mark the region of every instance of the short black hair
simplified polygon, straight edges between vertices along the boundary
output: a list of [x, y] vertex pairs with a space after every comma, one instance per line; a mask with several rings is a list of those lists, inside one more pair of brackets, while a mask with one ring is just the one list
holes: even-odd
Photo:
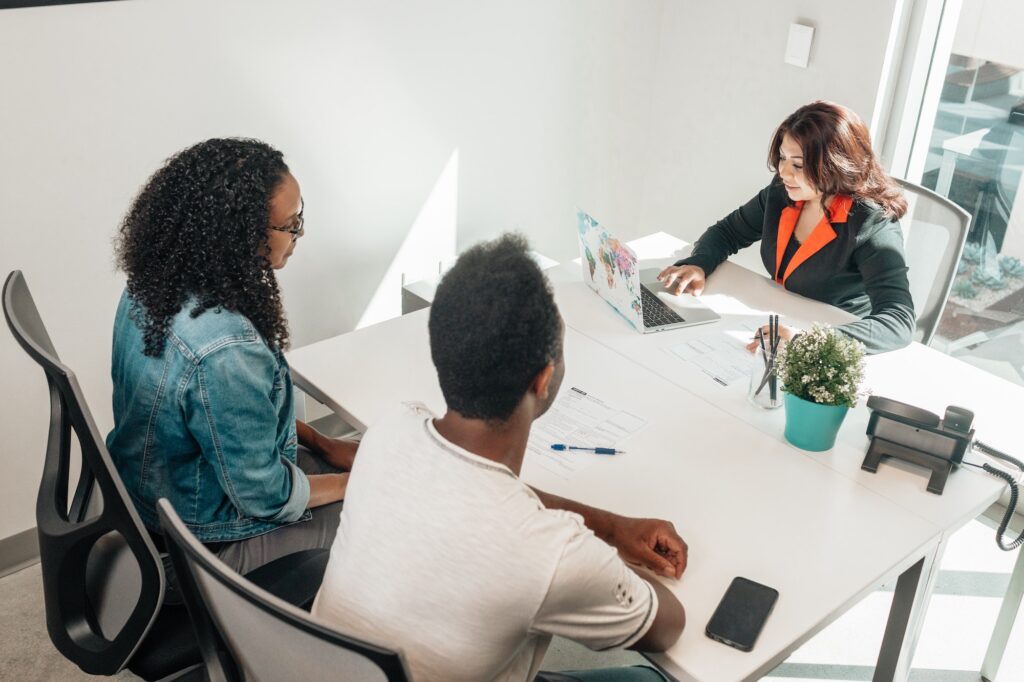
[[476, 245], [465, 252], [439, 283], [431, 309], [429, 323], [431, 354], [448, 408], [467, 418], [506, 421], [523, 398], [531, 382], [544, 367], [562, 359], [562, 322], [546, 277], [529, 253], [527, 241], [519, 235], [507, 234], [498, 239]]

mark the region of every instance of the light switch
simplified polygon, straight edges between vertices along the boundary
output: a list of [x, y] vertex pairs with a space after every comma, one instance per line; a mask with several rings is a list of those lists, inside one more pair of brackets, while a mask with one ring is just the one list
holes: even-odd
[[808, 67], [809, 56], [814, 32], [814, 28], [809, 26], [793, 23], [790, 26], [785, 56], [785, 62], [803, 68]]

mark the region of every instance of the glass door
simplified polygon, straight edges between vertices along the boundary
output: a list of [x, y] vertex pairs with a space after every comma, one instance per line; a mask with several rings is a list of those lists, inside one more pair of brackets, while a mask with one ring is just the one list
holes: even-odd
[[934, 121], [929, 132], [919, 130], [914, 155], [921, 161], [912, 165], [908, 178], [950, 199], [972, 214], [972, 223], [958, 272], [932, 346], [1009, 380], [1024, 385], [1024, 172], [1024, 1], [972, 0], [958, 4], [942, 18], [942, 22], [956, 22], [950, 47], [931, 55], [931, 68], [944, 68], [943, 78], [933, 78], [929, 87], [941, 89], [938, 97], [924, 97], [925, 106], [935, 110], [920, 112], [919, 124]]

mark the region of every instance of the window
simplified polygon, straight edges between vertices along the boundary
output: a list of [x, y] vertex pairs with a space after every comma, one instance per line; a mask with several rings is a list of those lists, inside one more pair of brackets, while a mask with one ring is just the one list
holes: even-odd
[[[1015, 382], [1024, 383], [1024, 188], [1024, 43], [1019, 28], [1024, 25], [1024, 3], [1014, 0], [972, 0], [965, 2], [939, 2], [938, 23], [932, 30], [932, 52], [907, 52], [911, 60], [926, 61], [929, 74], [920, 106], [908, 116], [914, 118], [913, 145], [904, 169], [906, 178], [951, 199], [973, 216], [967, 244], [932, 346]], [[898, 157], [891, 172], [901, 176]]]

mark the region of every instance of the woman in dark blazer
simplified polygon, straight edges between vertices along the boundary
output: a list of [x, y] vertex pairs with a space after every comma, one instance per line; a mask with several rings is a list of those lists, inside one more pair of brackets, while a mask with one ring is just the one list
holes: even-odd
[[[769, 166], [777, 176], [751, 200], [708, 229], [695, 244], [690, 256], [665, 269], [659, 276], [668, 288], [700, 295], [706, 278], [730, 255], [760, 239], [762, 260], [772, 279], [790, 291], [837, 306], [862, 318], [837, 329], [864, 343], [869, 354], [898, 349], [911, 343], [916, 318], [910, 293], [899, 220], [908, 208], [899, 186], [884, 173], [872, 149], [867, 128], [857, 114], [835, 103], [820, 101], [799, 108], [778, 127], [770, 145]], [[796, 331], [782, 327], [782, 338], [790, 338]]]

